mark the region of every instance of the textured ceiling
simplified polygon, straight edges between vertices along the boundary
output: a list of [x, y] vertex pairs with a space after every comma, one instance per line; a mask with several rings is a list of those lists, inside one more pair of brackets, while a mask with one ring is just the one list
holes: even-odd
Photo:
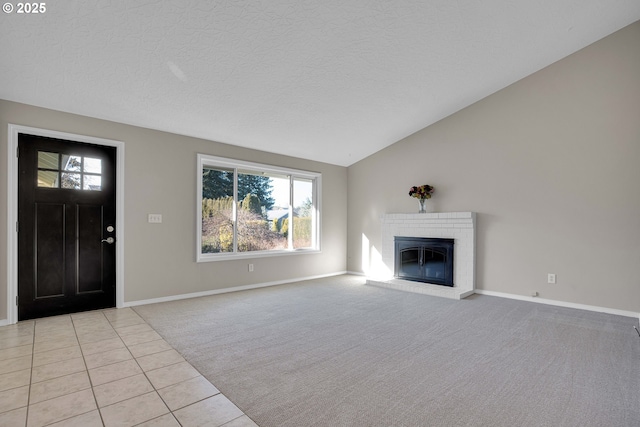
[[78, 1], [63, 0], [47, 3], [44, 15], [0, 14], [0, 98], [99, 118], [283, 154], [347, 166], [640, 19], [640, 0], [548, 0], [526, 1], [500, 0], [353, 0], [280, 0]]

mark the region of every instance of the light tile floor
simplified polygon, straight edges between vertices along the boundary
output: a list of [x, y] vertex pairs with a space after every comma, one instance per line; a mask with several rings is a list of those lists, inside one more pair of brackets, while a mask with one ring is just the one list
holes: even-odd
[[93, 311], [21, 322], [14, 325], [0, 327], [0, 426], [38, 427], [43, 426], [156, 426], [202, 426], [247, 427], [258, 426], [221, 393], [130, 308]]

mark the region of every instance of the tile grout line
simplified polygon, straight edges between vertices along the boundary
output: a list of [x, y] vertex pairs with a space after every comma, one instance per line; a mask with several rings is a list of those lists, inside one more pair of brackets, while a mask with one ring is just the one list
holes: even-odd
[[[189, 362], [185, 359], [183, 355], [178, 352], [175, 348], [167, 342], [165, 338], [158, 334], [161, 338], [161, 339], [169, 344], [172, 350], [176, 351], [183, 359], [187, 363], [203, 378], [217, 390], [217, 393], [211, 396], [205, 397], [196, 401], [190, 403], [180, 408], [177, 408], [176, 411], [182, 409], [200, 402], [210, 398], [214, 396], [221, 395], [226, 398], [222, 392], [214, 385], [199, 371]], [[175, 415], [173, 410], [170, 409], [168, 404], [159, 392], [155, 385], [149, 380], [152, 386], [158, 395], [165, 404], [169, 410], [171, 414], [176, 421], [181, 426], [183, 425]], [[148, 325], [154, 332], [158, 333], [148, 322], [133, 309], [131, 310], [144, 321], [144, 324]], [[177, 383], [162, 387], [162, 389], [167, 388], [171, 386], [189, 381], [194, 378], [191, 378], [180, 381]], [[234, 420], [246, 415], [243, 410], [241, 415]], [[182, 363], [183, 362], [178, 362], [174, 364]], [[146, 372], [143, 370], [144, 373], [146, 377]], [[233, 421], [231, 419], [229, 422]], [[223, 425], [218, 426], [223, 427]], [[157, 369], [164, 368], [162, 367]]]
[[35, 343], [36, 337], [35, 330], [36, 326], [36, 322], [34, 319], [33, 324], [33, 329], [32, 334], [33, 336], [32, 343], [31, 362], [29, 376], [29, 385], [27, 399], [27, 403], [24, 423], [24, 427], [28, 427], [29, 412], [31, 397], [31, 391], [33, 376], [33, 366], [35, 355]]
[[[147, 380], [151, 385], [156, 393], [165, 405], [169, 411], [169, 412], [175, 421], [182, 427], [183, 425], [178, 419], [175, 415], [173, 410], [171, 410], [171, 409], [166, 401], [158, 391], [158, 389], [149, 378], [146, 371], [140, 366], [138, 360], [137, 362], [137, 358], [133, 357], [138, 365], [143, 372], [144, 375]], [[133, 312], [144, 321], [144, 324], [150, 327], [153, 331], [157, 333], [153, 327], [146, 322], [146, 320], [141, 317], [136, 311], [132, 309]], [[160, 336], [162, 340], [166, 342], [166, 340], [159, 333], [158, 336]], [[196, 370], [201, 377], [202, 375], [200, 372]], [[180, 355], [185, 361], [187, 360], [181, 355]], [[175, 350], [171, 345], [171, 349]], [[165, 415], [160, 415], [162, 416], [156, 417], [157, 418], [158, 418]], [[180, 381], [182, 382], [187, 381], [189, 380], [183, 380], [185, 381]], [[128, 345], [127, 348], [130, 352]], [[178, 362], [175, 364], [180, 363], [182, 362]], [[196, 403], [195, 401], [191, 404]], [[154, 353], [152, 354], [156, 354], [158, 353]], [[170, 366], [172, 365], [168, 365], [166, 366]], [[191, 366], [190, 362], [189, 365]], [[126, 342], [125, 345], [126, 347]]]
[[[93, 387], [88, 373], [88, 369], [84, 359], [84, 357], [76, 329], [71, 314], [68, 314], [71, 325], [76, 341], [81, 353], [82, 362], [84, 366], [84, 372], [86, 372], [89, 382], [90, 388], [93, 394]], [[82, 413], [48, 423], [42, 426], [43, 427], [68, 420], [75, 417], [91, 412], [90, 410], [86, 412]], [[37, 318], [34, 322], [34, 351], [32, 354], [32, 367], [30, 375], [32, 380], [33, 374], [33, 360], [35, 357], [35, 324], [37, 324]], [[63, 375], [45, 380], [39, 381], [39, 383], [58, 379], [79, 373], [78, 372]], [[85, 390], [83, 389], [71, 393], [67, 393], [63, 395], [49, 398], [36, 403], [41, 403], [65, 396], [66, 395]], [[25, 427], [28, 426], [28, 417], [29, 409], [31, 406], [30, 402], [31, 398], [29, 393], [29, 403], [27, 407], [27, 416], [25, 420]], [[40, 352], [45, 353], [48, 351], [55, 351], [61, 349], [54, 349]], [[29, 392], [31, 392], [31, 380], [30, 383], [30, 388]], [[59, 363], [57, 362], [52, 362], [48, 364]], [[41, 366], [45, 366], [49, 364], [39, 365]], [[94, 403], [95, 401], [95, 394], [94, 396]], [[97, 401], [96, 403], [96, 410], [97, 408]]]
[[[126, 344], [117, 330], [113, 325], [111, 320], [107, 318], [110, 326], [118, 336], [129, 353], [132, 357], [135, 362], [142, 372], [142, 373], [153, 389], [153, 393], [154, 391], [160, 399], [168, 410], [168, 414], [163, 414], [137, 424], [135, 425], [139, 425], [163, 416], [170, 414], [177, 423], [181, 426], [183, 426], [174, 414], [174, 412], [169, 408], [168, 404], [162, 396], [158, 391], [159, 390], [153, 383], [148, 376], [147, 373], [153, 371], [154, 369], [147, 371], [144, 370], [138, 361], [138, 357], [134, 356], [130, 349], [130, 346]], [[161, 340], [165, 342], [167, 341], [158, 334], [161, 339], [148, 341], [130, 345], [133, 346], [143, 344], [148, 342], [159, 341]], [[155, 332], [155, 330], [141, 317], [134, 311], [134, 313], [144, 322], [141, 324], [147, 325], [151, 330]], [[152, 353], [146, 354], [139, 357], [143, 357], [160, 353], [164, 351], [170, 351], [168, 350], [163, 350]], [[156, 369], [159, 369], [177, 364], [183, 362], [176, 362]], [[122, 402], [121, 400], [120, 402], [116, 402], [108, 406], [114, 405]], [[176, 384], [187, 381], [189, 380], [183, 380]], [[135, 326], [133, 325], [125, 325], [124, 327], [131, 326]], [[171, 350], [175, 351], [172, 346]], [[144, 393], [141, 395], [148, 394], [149, 393]], [[197, 403], [198, 402], [194, 402], [190, 404]], [[198, 372], [201, 377], [202, 375]], [[115, 380], [111, 382], [118, 381]], [[128, 378], [130, 377], [125, 377]], [[135, 396], [138, 397], [140, 396]], [[129, 399], [124, 399], [127, 400]]]
[[[168, 343], [172, 349], [178, 353], [195, 371], [219, 392], [212, 396], [206, 397], [195, 402], [193, 402], [180, 408], [176, 409], [176, 411], [182, 409], [200, 402], [210, 398], [214, 396], [221, 395], [235, 406], [241, 411], [241, 415], [220, 425], [219, 427], [223, 427], [233, 421], [244, 416], [248, 418], [257, 425], [250, 417], [233, 402], [230, 400], [207, 378], [188, 361], [184, 357], [184, 356], [177, 351], [171, 344], [167, 342], [165, 338], [160, 335], [133, 307], [131, 307], [132, 311], [142, 319], [145, 323], [147, 325], [161, 337], [161, 339]], [[172, 414], [175, 412], [169, 409], [175, 420], [182, 426], [182, 424], [175, 415]], [[186, 379], [175, 384], [182, 383], [192, 379]], [[152, 383], [152, 385], [157, 392], [156, 386]], [[158, 394], [164, 402], [164, 400], [159, 392]], [[168, 404], [165, 401], [165, 403], [168, 408]], [[165, 388], [170, 387], [166, 386]]]
[[[76, 327], [74, 320], [72, 315], [70, 315], [71, 321], [78, 344], [82, 357], [90, 387], [96, 407], [99, 416], [103, 426], [104, 427], [105, 423], [96, 398], [95, 393], [93, 382], [89, 373], [89, 369], [86, 362], [85, 356]], [[103, 317], [108, 321], [108, 320], [102, 311], [100, 311]], [[84, 415], [82, 414], [78, 414], [73, 416]]]
[[[134, 310], [130, 309], [141, 322], [127, 325], [127, 320], [123, 319], [114, 319], [113, 321], [107, 316], [106, 312], [111, 310], [94, 310], [95, 316], [91, 315], [86, 317], [88, 322], [96, 321], [99, 325], [104, 319], [109, 326], [109, 330], [114, 332], [119, 341], [124, 347], [151, 387], [154, 393], [158, 396], [168, 412], [164, 414], [142, 421], [136, 425], [143, 424], [171, 414], [172, 419], [181, 426], [182, 424], [175, 415], [175, 411], [181, 410], [218, 395], [222, 396], [228, 400], [221, 391], [188, 361], [154, 329], [151, 325]], [[30, 329], [31, 337], [31, 356], [29, 371], [29, 378], [27, 396], [26, 410], [23, 427], [29, 426], [29, 418], [31, 414], [31, 406], [35, 405], [32, 401], [31, 397], [34, 376], [35, 350], [37, 338], [38, 324], [44, 329], [44, 339], [50, 333], [54, 333], [66, 330], [67, 325], [73, 328], [73, 336], [76, 342], [70, 346], [66, 346], [49, 350], [44, 350], [38, 353], [44, 353], [52, 351], [63, 350], [77, 345], [79, 349], [83, 365], [83, 369], [77, 373], [84, 372], [87, 377], [93, 399], [96, 408], [61, 419], [49, 422], [45, 425], [49, 425], [67, 421], [73, 418], [88, 414], [94, 410], [98, 410], [98, 415], [103, 427], [107, 425], [102, 413], [102, 409], [99, 405], [95, 390], [96, 386], [89, 372], [85, 351], [81, 342], [81, 335], [78, 328], [82, 326], [82, 322], [84, 319], [80, 316], [73, 316], [80, 313], [72, 313], [59, 317], [69, 319], [67, 324], [66, 320], [63, 325], [48, 324], [45, 319], [33, 319]], [[174, 410], [169, 407], [169, 403], [163, 397], [159, 391], [189, 381], [199, 377], [204, 380], [216, 390], [216, 393], [191, 402]], [[181, 363], [185, 363], [198, 374], [196, 377], [183, 379], [175, 383], [159, 388], [151, 381], [147, 374], [156, 370], [166, 368]], [[137, 325], [144, 325], [160, 337], [159, 338], [129, 345], [124, 340], [113, 323], [126, 323], [118, 327], [119, 329]], [[181, 361], [171, 363], [164, 365], [145, 371], [138, 360], [140, 358], [157, 354], [172, 351], [176, 353], [180, 356]], [[170, 349], [155, 350], [150, 353], [136, 357], [132, 352], [131, 347], [153, 342], [156, 341], [163, 341]], [[131, 397], [105, 406], [105, 408], [150, 393], [150, 392]], [[38, 383], [42, 382], [54, 380], [76, 374], [74, 372], [40, 381]], [[221, 427], [239, 418], [245, 416], [252, 421], [241, 409], [239, 416], [220, 425]], [[72, 393], [66, 393], [61, 396], [50, 397], [36, 403], [44, 402], [65, 396]], [[136, 374], [104, 383], [106, 384], [140, 374]], [[95, 369], [121, 362], [112, 362], [105, 365], [101, 365], [94, 368]], [[107, 339], [94, 341], [97, 343], [113, 338], [105, 338]], [[44, 366], [59, 362], [50, 362], [40, 366]], [[91, 334], [91, 327], [89, 324], [87, 328]], [[85, 390], [84, 389], [71, 392], [74, 393]], [[228, 401], [231, 403], [235, 406], [234, 402]], [[138, 334], [135, 332], [130, 335]], [[92, 342], [85, 344], [92, 344]]]
[[[185, 379], [173, 384], [168, 385], [164, 387], [158, 388], [156, 387], [147, 375], [147, 372], [151, 372], [155, 370], [164, 368], [184, 362], [177, 362], [146, 371], [140, 365], [136, 357], [132, 353], [132, 356], [153, 388], [153, 389], [165, 405], [176, 422], [181, 426], [183, 425], [174, 414], [175, 411], [170, 408], [168, 403], [158, 391], [178, 384], [180, 384], [191, 380], [194, 378]], [[218, 393], [203, 398], [176, 409], [176, 411], [185, 408], [222, 393], [205, 377], [194, 367], [176, 350], [175, 350], [172, 345], [170, 350], [162, 350], [154, 353], [146, 354], [142, 357], [158, 354], [165, 351], [169, 351], [173, 350], [181, 356], [183, 360], [197, 372], [199, 376], [203, 378], [216, 389]], [[145, 325], [149, 326], [153, 331], [157, 333], [153, 327], [146, 322], [143, 318], [137, 315], [143, 320]], [[138, 425], [166, 415], [166, 413], [150, 420], [144, 421], [136, 425]], [[131, 353], [129, 346], [125, 343], [127, 350]], [[162, 341], [166, 342], [165, 338], [158, 334], [161, 338]], [[135, 344], [135, 345], [144, 344], [147, 342]], [[148, 342], [159, 341], [159, 340], [146, 341]], [[138, 314], [134, 309], [133, 311]], [[118, 333], [117, 330], [113, 329]]]
[[[128, 345], [124, 341], [110, 320], [107, 318], [111, 327], [112, 327], [114, 331], [122, 341], [130, 355], [131, 355], [136, 364], [140, 369], [142, 373], [153, 389], [153, 390], [158, 396], [174, 419], [181, 425], [171, 410], [168, 405], [162, 397], [153, 383], [149, 378], [146, 371], [140, 365], [136, 357], [132, 354], [130, 349]], [[163, 414], [151, 419], [159, 418], [167, 414]], [[146, 420], [141, 423], [136, 424], [138, 425], [149, 421], [151, 420]], [[149, 326], [146, 321], [143, 324], [147, 325], [153, 330], [150, 325]], [[113, 404], [121, 403], [117, 402]]]

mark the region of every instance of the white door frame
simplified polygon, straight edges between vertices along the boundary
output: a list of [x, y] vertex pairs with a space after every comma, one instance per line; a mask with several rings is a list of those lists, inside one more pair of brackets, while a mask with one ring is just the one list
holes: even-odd
[[18, 322], [17, 298], [18, 292], [18, 234], [16, 225], [18, 220], [18, 159], [17, 155], [18, 143], [18, 135], [21, 133], [113, 147], [117, 148], [116, 172], [116, 307], [120, 308], [124, 306], [124, 167], [124, 142], [62, 132], [17, 125], [9, 124], [8, 129], [7, 184], [7, 268], [7, 318], [4, 322], [0, 319], [0, 323], [13, 324]]

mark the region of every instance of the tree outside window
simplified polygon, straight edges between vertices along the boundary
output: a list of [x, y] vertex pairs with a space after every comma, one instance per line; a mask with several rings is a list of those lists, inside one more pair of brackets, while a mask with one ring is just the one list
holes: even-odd
[[[230, 255], [246, 253], [277, 253], [301, 250], [317, 250], [318, 208], [316, 193], [320, 175], [301, 171], [295, 171], [269, 166], [199, 155], [201, 198], [199, 241], [199, 260], [214, 260], [216, 255], [225, 254]], [[200, 259], [210, 255], [209, 259]]]

